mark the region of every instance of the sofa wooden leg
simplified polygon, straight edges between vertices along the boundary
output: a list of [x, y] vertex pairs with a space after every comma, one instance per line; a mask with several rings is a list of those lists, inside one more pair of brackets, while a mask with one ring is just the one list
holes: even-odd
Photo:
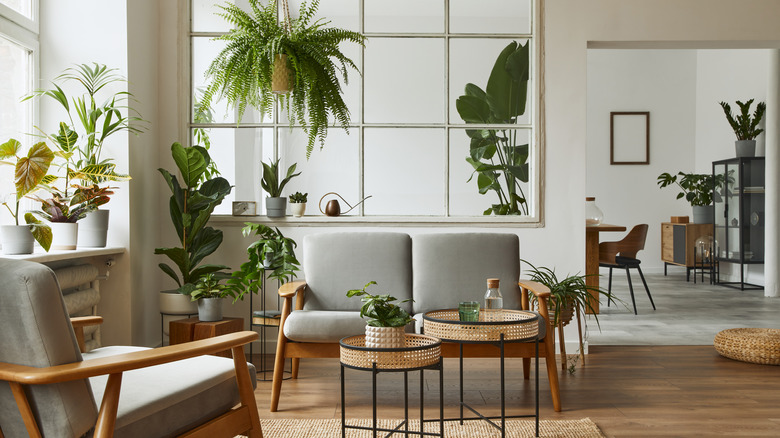
[[291, 377], [292, 379], [296, 379], [298, 378], [298, 374], [300, 362], [300, 358], [292, 358], [291, 361]]
[[530, 379], [530, 366], [531, 358], [524, 358], [522, 359], [523, 365], [523, 373], [525, 381]]

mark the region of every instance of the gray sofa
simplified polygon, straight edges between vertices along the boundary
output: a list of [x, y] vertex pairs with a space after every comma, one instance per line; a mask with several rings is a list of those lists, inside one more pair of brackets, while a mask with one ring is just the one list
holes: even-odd
[[[413, 299], [403, 305], [416, 319], [419, 332], [422, 314], [435, 309], [454, 308], [462, 301], [481, 301], [486, 289], [486, 278], [500, 278], [505, 309], [528, 309], [529, 293], [534, 293], [541, 303], [540, 334], [546, 334], [548, 289], [538, 283], [520, 282], [519, 240], [517, 235], [498, 233], [434, 233], [411, 236], [403, 233], [377, 232], [343, 232], [308, 235], [303, 240], [303, 268], [305, 280], [285, 284], [278, 291], [283, 301], [270, 410], [277, 411], [281, 392], [284, 359], [292, 358], [292, 378], [297, 378], [300, 358], [321, 357], [339, 357], [338, 342], [342, 337], [365, 333], [365, 321], [359, 317], [361, 302], [358, 298], [346, 298], [346, 291], [361, 288], [371, 280], [378, 282], [368, 291], [388, 293], [401, 300]], [[545, 359], [555, 410], [560, 411], [557, 370], [551, 337], [544, 335], [544, 342], [540, 342], [540, 357]], [[529, 363], [534, 351], [532, 343], [508, 345], [507, 356], [523, 357], [525, 377], [529, 377]], [[468, 357], [495, 356], [499, 349], [484, 345], [467, 345], [464, 355]], [[457, 345], [443, 344], [442, 353], [446, 357], [458, 356]]]

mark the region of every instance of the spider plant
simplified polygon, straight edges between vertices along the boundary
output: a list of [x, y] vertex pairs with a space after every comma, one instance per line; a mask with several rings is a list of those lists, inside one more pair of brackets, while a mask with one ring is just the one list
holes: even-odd
[[[299, 18], [290, 18], [286, 0], [282, 0], [283, 20], [277, 20], [278, 1], [272, 0], [263, 6], [258, 0], [249, 0], [249, 12], [229, 3], [218, 5], [222, 12], [217, 13], [233, 27], [227, 34], [214, 38], [227, 44], [212, 62], [206, 72], [208, 83], [202, 102], [208, 106], [214, 99], [225, 98], [229, 104], [237, 106], [240, 120], [248, 104], [264, 114], [270, 113], [276, 100], [287, 113], [290, 125], [300, 124], [308, 136], [307, 155], [309, 159], [316, 139], [323, 145], [327, 134], [329, 114], [346, 130], [351, 115], [342, 97], [342, 87], [339, 76], [348, 84], [348, 69], [358, 70], [354, 62], [343, 53], [339, 46], [346, 41], [364, 45], [365, 37], [359, 33], [339, 28], [326, 27], [330, 22], [314, 18], [320, 0], [305, 1], [301, 4]], [[277, 58], [284, 62], [285, 57], [290, 70], [293, 87], [290, 94], [275, 94], [272, 90], [274, 63]]]

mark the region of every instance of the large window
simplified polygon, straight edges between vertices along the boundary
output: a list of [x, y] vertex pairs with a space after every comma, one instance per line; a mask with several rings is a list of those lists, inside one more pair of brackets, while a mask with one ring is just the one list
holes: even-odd
[[[0, 0], [0, 143], [4, 143], [11, 138], [19, 140], [25, 147], [29, 147], [35, 139], [31, 135], [33, 131], [33, 101], [22, 102], [21, 98], [32, 91], [36, 68], [36, 56], [38, 44], [37, 23], [34, 19], [34, 9], [35, 3], [31, 0]], [[2, 202], [13, 201], [14, 188], [13, 183], [13, 167], [0, 165], [0, 198]], [[7, 210], [3, 207], [0, 211], [0, 223], [9, 224], [12, 220]]]
[[[352, 212], [368, 221], [392, 219], [401, 222], [435, 221], [448, 222], [499, 222], [540, 223], [540, 173], [541, 148], [537, 89], [539, 40], [534, 23], [536, 0], [322, 0], [318, 12], [335, 26], [361, 32], [368, 37], [365, 50], [356, 45], [346, 48], [347, 54], [360, 66], [362, 76], [353, 73], [343, 95], [352, 115], [348, 134], [338, 128], [330, 128], [323, 150], [316, 149], [307, 162], [305, 155], [306, 136], [299, 127], [290, 128], [283, 113], [270, 114], [261, 120], [259, 114], [248, 110], [237, 126], [236, 111], [219, 102], [209, 109], [198, 108], [198, 98], [205, 83], [204, 72], [222, 45], [212, 38], [228, 30], [212, 0], [192, 0], [190, 28], [192, 80], [190, 131], [194, 145], [208, 142], [222, 174], [235, 185], [231, 200], [256, 200], [260, 214], [264, 212], [260, 184], [260, 161], [280, 157], [284, 169], [295, 162], [303, 175], [292, 180], [285, 190], [285, 196], [297, 191], [309, 193], [310, 214], [319, 214], [316, 204], [327, 192], [337, 192], [351, 203], [371, 194], [371, 198]], [[484, 89], [499, 54], [512, 40], [530, 47], [530, 73], [526, 111], [511, 125], [466, 125], [454, 105], [468, 82]], [[519, 144], [528, 144], [528, 175], [519, 187], [527, 200], [523, 216], [486, 216], [482, 213], [498, 200], [495, 193], [480, 194], [476, 176], [470, 181], [474, 168], [469, 162], [471, 140], [466, 130], [486, 129]], [[296, 14], [301, 0], [289, 0], [292, 16]], [[229, 213], [229, 201], [220, 212]], [[235, 0], [241, 8], [247, 0]]]

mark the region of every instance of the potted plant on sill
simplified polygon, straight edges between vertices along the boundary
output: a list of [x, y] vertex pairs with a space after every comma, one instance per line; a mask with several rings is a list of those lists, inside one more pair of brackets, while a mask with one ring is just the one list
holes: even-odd
[[217, 177], [206, 180], [205, 173], [211, 161], [207, 151], [200, 146], [184, 147], [176, 141], [171, 147], [171, 153], [180, 173], [181, 181], [174, 175], [164, 169], [159, 169], [172, 193], [169, 204], [171, 221], [177, 234], [180, 246], [155, 248], [155, 253], [167, 256], [179, 270], [179, 274], [167, 263], [158, 264], [161, 270], [174, 279], [178, 287], [176, 290], [164, 291], [160, 294], [160, 308], [166, 313], [178, 314], [195, 313], [189, 303], [191, 294], [199, 280], [208, 274], [228, 269], [228, 266], [215, 264], [201, 264], [205, 257], [215, 252], [222, 242], [223, 232], [207, 225], [213, 211], [231, 191], [231, 186], [225, 178]]
[[302, 217], [305, 213], [306, 206], [308, 193], [295, 192], [297, 193], [290, 195], [290, 206], [293, 216], [298, 217]]
[[729, 104], [725, 102], [720, 102], [727, 119], [735, 134], [737, 139], [735, 143], [736, 153], [736, 157], [751, 157], [755, 156], [756, 137], [764, 130], [757, 127], [763, 116], [767, 105], [763, 102], [758, 103], [752, 118], [749, 113], [752, 104], [755, 99], [751, 99], [746, 102], [735, 101], [740, 108], [740, 114], [736, 117], [732, 114], [731, 109]]
[[680, 171], [675, 176], [665, 172], [661, 174], [657, 179], [657, 183], [661, 189], [675, 183], [681, 190], [676, 199], [680, 199], [684, 197], [689, 202], [692, 207], [693, 213], [693, 223], [700, 224], [713, 223], [714, 218], [714, 214], [712, 206], [713, 198], [720, 195], [713, 191], [714, 187], [723, 185], [725, 181], [725, 175], [720, 175], [685, 173]]
[[0, 163], [14, 166], [15, 172], [15, 206], [13, 211], [6, 201], [2, 204], [8, 209], [15, 221], [15, 225], [2, 225], [2, 252], [7, 255], [33, 253], [34, 247], [33, 239], [37, 241], [45, 251], [49, 251], [52, 241], [52, 229], [37, 219], [29, 212], [24, 215], [26, 225], [19, 225], [19, 213], [20, 202], [22, 198], [35, 191], [48, 179], [47, 173], [54, 156], [53, 152], [41, 141], [30, 148], [26, 156], [19, 156], [21, 148], [21, 143], [15, 139], [11, 139], [0, 146], [0, 160], [16, 158], [16, 162], [0, 161]]
[[[374, 281], [370, 281], [361, 289], [349, 290], [345, 296], [350, 297], [360, 296], [363, 303], [360, 313], [361, 318], [368, 318], [365, 333], [366, 338], [365, 345], [369, 348], [401, 348], [405, 346], [405, 326], [414, 321], [408, 312], [394, 303], [398, 299], [388, 294], [378, 295], [372, 295], [365, 290], [370, 286], [378, 284]], [[397, 302], [400, 303], [411, 301], [411, 298]]]
[[288, 169], [285, 177], [280, 182], [279, 175], [279, 165], [280, 159], [268, 163], [262, 162], [263, 172], [261, 182], [261, 186], [269, 195], [266, 199], [266, 215], [270, 218], [286, 217], [286, 203], [287, 199], [281, 196], [282, 191], [288, 182], [293, 178], [301, 174], [302, 172], [294, 173], [298, 163], [293, 163]]
[[[205, 91], [203, 101], [207, 105], [218, 98], [227, 97], [228, 104], [237, 106], [240, 120], [248, 104], [265, 114], [271, 113], [277, 99], [281, 108], [287, 112], [290, 126], [300, 125], [308, 135], [307, 154], [309, 158], [316, 140], [323, 144], [327, 134], [329, 114], [346, 130], [349, 124], [350, 113], [342, 97], [342, 88], [339, 77], [347, 84], [349, 68], [358, 70], [354, 62], [340, 50], [344, 42], [351, 42], [364, 46], [365, 38], [359, 33], [343, 29], [326, 27], [330, 22], [319, 19], [313, 22], [320, 0], [301, 3], [299, 18], [291, 18], [286, 0], [281, 0], [282, 18], [278, 19], [278, 3], [273, 0], [264, 5], [257, 0], [249, 0], [249, 12], [229, 3], [218, 6], [223, 10], [217, 14], [234, 27], [228, 33], [214, 39], [225, 42], [225, 47], [211, 63], [205, 74], [210, 81]], [[290, 83], [286, 90], [274, 86], [274, 77]]]
[[[469, 155], [465, 160], [475, 169], [468, 182], [476, 177], [479, 193], [484, 195], [492, 191], [497, 195], [498, 203], [485, 210], [483, 215], [528, 215], [527, 201], [521, 185], [529, 181], [529, 171], [528, 166], [529, 144], [518, 144], [521, 138], [517, 129], [494, 129], [478, 128], [465, 131], [470, 140]], [[511, 42], [499, 55], [490, 74], [485, 91], [473, 83], [466, 84], [465, 93], [456, 100], [456, 108], [461, 118], [468, 124], [516, 124], [518, 117], [525, 113], [527, 88], [529, 77], [529, 46]]]
[[[52, 89], [38, 89], [23, 100], [45, 97], [53, 99], [65, 110], [69, 122], [60, 124], [60, 131], [56, 134], [46, 136], [59, 147], [58, 156], [64, 159], [65, 180], [63, 193], [67, 198], [71, 180], [80, 181], [83, 186], [92, 186], [131, 179], [129, 175], [117, 173], [114, 158], [105, 156], [103, 148], [108, 138], [119, 132], [125, 131], [139, 135], [144, 129], [141, 124], [145, 122], [129, 104], [133, 94], [126, 91], [110, 92], [110, 88], [127, 81], [124, 77], [116, 73], [117, 69], [109, 68], [105, 65], [94, 63], [90, 65], [80, 64], [65, 70], [53, 80]], [[79, 246], [92, 247], [106, 247], [109, 211], [94, 209], [79, 219], [80, 224], [78, 242]], [[75, 96], [69, 96], [63, 88], [73, 82], [81, 86]], [[104, 197], [114, 193], [104, 192]]]

